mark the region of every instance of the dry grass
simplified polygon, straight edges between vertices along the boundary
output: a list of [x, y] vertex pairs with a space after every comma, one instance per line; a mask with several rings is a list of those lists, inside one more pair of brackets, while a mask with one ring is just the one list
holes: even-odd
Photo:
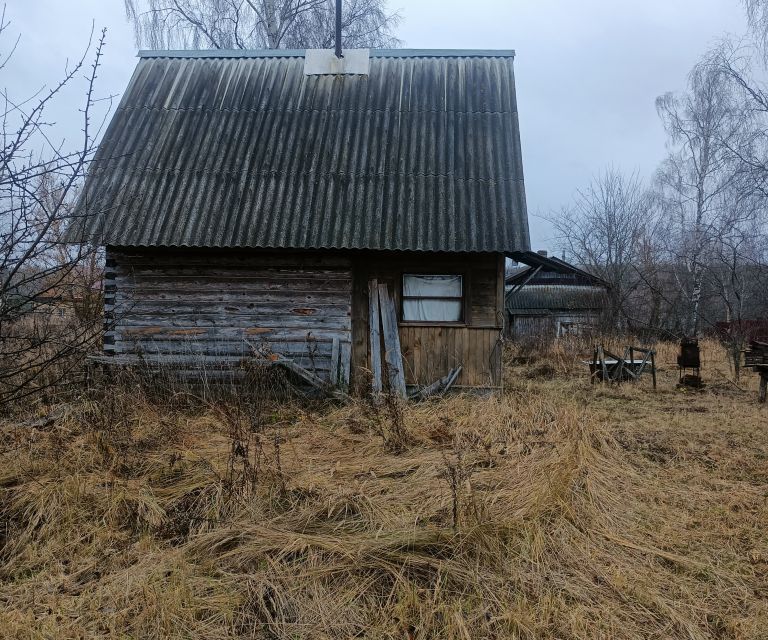
[[[723, 379], [728, 367], [716, 344], [704, 346], [704, 375], [710, 385], [702, 391], [675, 391], [674, 348], [659, 347], [662, 370], [657, 393], [647, 384], [591, 388], [573, 347], [560, 347], [534, 364], [508, 367], [505, 394], [487, 399], [459, 396], [398, 410], [361, 403], [345, 407], [257, 406], [245, 403], [194, 410], [163, 409], [127, 392], [79, 403], [51, 428], [5, 427], [0, 464], [0, 512], [4, 521], [0, 575], [0, 635], [4, 638], [138, 637], [143, 638], [765, 638], [768, 625], [768, 440], [765, 409], [757, 406], [754, 378], [743, 379], [744, 392]], [[546, 376], [534, 369], [549, 364]]]

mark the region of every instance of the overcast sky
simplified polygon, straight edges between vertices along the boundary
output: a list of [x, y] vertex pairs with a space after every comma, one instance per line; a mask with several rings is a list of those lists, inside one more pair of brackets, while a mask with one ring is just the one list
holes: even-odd
[[[540, 217], [569, 204], [575, 192], [609, 164], [650, 177], [665, 154], [665, 137], [653, 104], [658, 94], [685, 89], [686, 76], [701, 55], [727, 33], [742, 34], [745, 26], [740, 0], [471, 0], [389, 0], [392, 7], [402, 9], [403, 21], [398, 34], [410, 48], [512, 48], [516, 50], [516, 76], [532, 247], [555, 249], [550, 226]], [[6, 18], [12, 22], [9, 32], [23, 36], [13, 61], [1, 74], [0, 83], [18, 97], [60, 77], [67, 59], [77, 58], [85, 45], [92, 25], [108, 27], [107, 46], [98, 86], [100, 95], [121, 94], [136, 63], [132, 29], [125, 22], [122, 0], [7, 0]], [[82, 85], [69, 91], [47, 117], [59, 122], [59, 129], [75, 139], [79, 125], [76, 108], [82, 101]], [[5, 38], [2, 49], [7, 51], [9, 38]]]

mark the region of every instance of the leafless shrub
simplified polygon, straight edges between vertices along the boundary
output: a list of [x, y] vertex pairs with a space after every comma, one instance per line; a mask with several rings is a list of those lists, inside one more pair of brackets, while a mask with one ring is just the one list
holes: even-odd
[[404, 400], [394, 393], [390, 392], [374, 396], [368, 395], [358, 405], [361, 410], [360, 414], [350, 417], [348, 424], [350, 429], [354, 432], [362, 432], [366, 430], [371, 430], [381, 438], [386, 450], [395, 454], [399, 454], [405, 451], [412, 441], [404, 421]]
[[254, 494], [259, 477], [262, 449], [260, 436], [258, 430], [254, 428], [253, 415], [244, 411], [237, 405], [221, 403], [215, 406], [215, 410], [226, 427], [230, 445], [225, 474], [223, 480], [226, 499], [246, 501]]
[[[97, 43], [88, 45], [80, 58], [66, 67], [60, 81], [51, 88], [44, 88], [30, 97], [14, 97], [5, 92], [0, 93], [0, 115], [3, 143], [0, 153], [0, 404], [3, 408], [57, 386], [83, 358], [85, 353], [99, 340], [101, 295], [100, 287], [101, 273], [98, 252], [92, 247], [81, 245], [71, 247], [63, 243], [64, 233], [74, 219], [73, 202], [92, 157], [101, 126], [95, 119], [97, 110], [96, 82], [105, 44], [105, 34], [103, 30]], [[65, 88], [75, 83], [84, 73], [85, 97], [82, 113], [82, 138], [78, 145], [69, 148], [54, 139], [47, 114]], [[4, 8], [0, 17], [0, 42], [5, 41], [9, 25]], [[0, 58], [0, 68], [16, 63], [12, 56], [15, 45], [11, 45], [11, 51]], [[91, 54], [93, 58], [89, 69], [87, 59]]]
[[460, 448], [455, 448], [454, 455], [453, 461], [443, 454], [443, 459], [444, 469], [441, 473], [441, 477], [447, 481], [451, 494], [451, 504], [452, 526], [455, 532], [460, 524], [460, 519], [461, 511], [463, 506], [462, 501], [464, 489], [464, 485], [468, 477], [468, 473], [463, 464], [463, 453]]

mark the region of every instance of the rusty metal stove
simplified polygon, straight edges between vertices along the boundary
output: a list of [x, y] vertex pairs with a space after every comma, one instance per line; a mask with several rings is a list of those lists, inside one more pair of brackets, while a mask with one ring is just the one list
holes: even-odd
[[768, 341], [758, 340], [752, 340], [750, 343], [750, 349], [745, 352], [745, 366], [750, 367], [760, 375], [759, 393], [758, 397], [760, 403], [765, 403], [768, 395]]
[[680, 343], [680, 353], [677, 358], [677, 362], [680, 374], [679, 381], [681, 385], [693, 387], [701, 387], [702, 383], [700, 373], [701, 364], [699, 343], [697, 338], [691, 338], [683, 337]]

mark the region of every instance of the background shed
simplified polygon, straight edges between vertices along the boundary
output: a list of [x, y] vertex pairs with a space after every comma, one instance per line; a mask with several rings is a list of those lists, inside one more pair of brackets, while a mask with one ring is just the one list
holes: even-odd
[[595, 329], [599, 324], [605, 303], [608, 286], [603, 280], [560, 259], [548, 257], [545, 252], [518, 252], [513, 256], [520, 262], [527, 262], [526, 266], [511, 273], [505, 280], [505, 335], [513, 340], [536, 339], [550, 339], [567, 335], [580, 335]]

